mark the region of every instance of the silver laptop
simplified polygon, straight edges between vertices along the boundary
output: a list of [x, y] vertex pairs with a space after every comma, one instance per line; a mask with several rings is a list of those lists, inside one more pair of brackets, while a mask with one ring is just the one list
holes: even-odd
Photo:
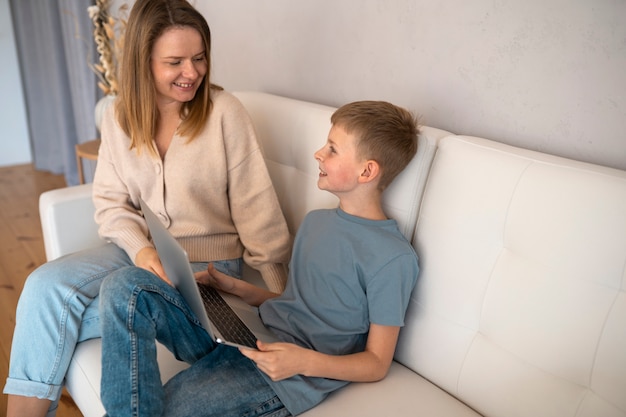
[[186, 301], [194, 313], [213, 340], [219, 343], [239, 347], [256, 348], [256, 339], [266, 342], [280, 341], [263, 323], [259, 316], [257, 308], [250, 306], [236, 296], [220, 292], [211, 287], [196, 282], [187, 254], [144, 201], [140, 199], [141, 209], [148, 226], [154, 244], [168, 278]]

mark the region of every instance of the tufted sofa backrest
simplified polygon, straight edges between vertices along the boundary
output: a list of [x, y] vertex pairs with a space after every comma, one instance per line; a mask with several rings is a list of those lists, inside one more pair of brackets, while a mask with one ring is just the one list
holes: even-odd
[[622, 416], [626, 414], [626, 327], [626, 172], [578, 162], [513, 147], [483, 139], [457, 136], [443, 139], [439, 144], [425, 192], [416, 230], [415, 246], [421, 258], [421, 273], [409, 310], [406, 327], [402, 330], [396, 359], [487, 416], [515, 415], [522, 417], [546, 416], [563, 417]]
[[[336, 207], [339, 199], [328, 192], [317, 189], [317, 182], [319, 171], [318, 164], [312, 154], [325, 144], [331, 126], [330, 118], [336, 108], [258, 92], [244, 92], [233, 93], [243, 104], [253, 120], [271, 177], [290, 230], [293, 235], [306, 213], [313, 209]], [[383, 199], [384, 207], [387, 215], [397, 220], [401, 230], [408, 239], [412, 239], [417, 217], [417, 211], [437, 142], [441, 137], [448, 136], [450, 132], [423, 126], [419, 141], [418, 153], [406, 169], [399, 175], [385, 192]]]

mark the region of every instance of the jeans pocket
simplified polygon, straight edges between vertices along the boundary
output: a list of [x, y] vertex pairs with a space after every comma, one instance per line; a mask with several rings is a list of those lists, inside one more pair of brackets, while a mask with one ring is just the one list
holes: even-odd
[[274, 397], [265, 402], [261, 404], [253, 411], [249, 413], [244, 414], [245, 417], [283, 417], [292, 416], [289, 412], [284, 406], [278, 397], [274, 395]]
[[215, 261], [214, 260], [213, 264], [216, 269], [217, 270], [223, 273], [236, 278], [241, 278], [242, 274], [243, 266], [243, 262], [242, 258], [237, 258], [235, 259]]

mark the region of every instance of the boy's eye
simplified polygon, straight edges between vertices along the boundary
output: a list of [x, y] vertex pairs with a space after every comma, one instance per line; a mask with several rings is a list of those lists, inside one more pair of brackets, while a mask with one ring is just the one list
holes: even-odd
[[336, 153], [336, 151], [335, 147], [331, 145], [330, 147], [329, 145], [329, 149], [331, 153]]

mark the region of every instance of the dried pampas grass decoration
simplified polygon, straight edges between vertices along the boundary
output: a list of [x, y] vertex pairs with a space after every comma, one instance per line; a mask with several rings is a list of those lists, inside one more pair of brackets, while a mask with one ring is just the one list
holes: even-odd
[[[116, 95], [118, 91], [117, 74], [116, 72], [123, 43], [124, 30], [126, 26], [127, 20], [120, 16], [114, 17], [109, 14], [110, 0], [96, 0], [96, 4], [87, 9], [90, 18], [94, 25], [94, 39], [99, 57], [98, 63], [90, 65], [99, 78], [98, 87], [103, 91], [105, 95]], [[123, 4], [119, 9], [121, 16], [125, 16], [128, 8], [127, 4]]]

